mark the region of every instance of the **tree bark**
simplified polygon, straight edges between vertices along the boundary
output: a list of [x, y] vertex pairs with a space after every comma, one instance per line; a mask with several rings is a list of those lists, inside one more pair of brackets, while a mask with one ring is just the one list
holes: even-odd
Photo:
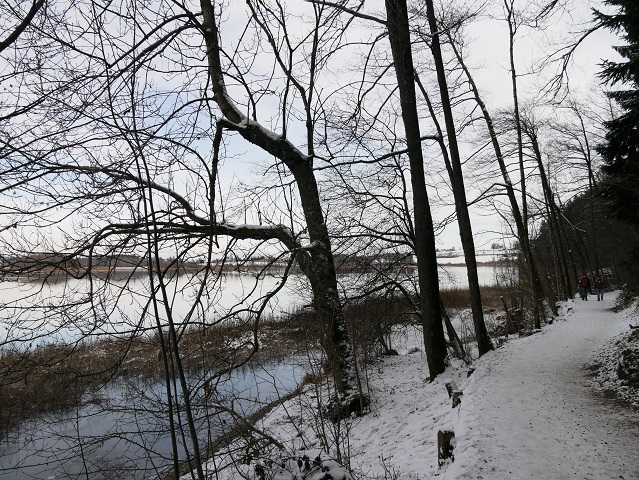
[[417, 259], [420, 293], [420, 307], [422, 318], [425, 347], [430, 376], [432, 380], [445, 370], [447, 353], [442, 321], [437, 265], [435, 238], [429, 201], [425, 183], [424, 167], [416, 99], [414, 72], [406, 0], [386, 0], [387, 27], [397, 80], [411, 172], [411, 183], [413, 192], [415, 252]]
[[[546, 205], [548, 213], [548, 219], [547, 219], [556, 260], [558, 266], [562, 273], [561, 274], [563, 288], [567, 293], [567, 268], [565, 265], [565, 257], [563, 254], [562, 244], [557, 225], [556, 210], [554, 203], [554, 197], [544, 166], [535, 126], [527, 122], [523, 122], [523, 128], [530, 141], [537, 164], [539, 172]], [[554, 300], [549, 299], [551, 308], [554, 315], [559, 315]]]
[[432, 38], [431, 43], [431, 48], [435, 64], [446, 128], [450, 154], [451, 167], [449, 173], [454, 196], [459, 230], [466, 264], [475, 334], [478, 346], [479, 357], [490, 351], [493, 347], [485, 325], [477, 269], [476, 254], [468, 208], [455, 126], [440, 43], [440, 38], [432, 0], [426, 0], [427, 17]]
[[202, 32], [206, 41], [210, 78], [215, 100], [226, 120], [224, 126], [239, 133], [243, 138], [279, 159], [289, 170], [294, 177], [301, 201], [303, 213], [309, 236], [309, 246], [297, 251], [300, 266], [310, 281], [313, 295], [313, 303], [323, 330], [322, 345], [328, 358], [339, 403], [346, 404], [361, 396], [357, 386], [357, 378], [352, 347], [344, 318], [338, 290], [336, 274], [329, 233], [325, 221], [313, 167], [313, 157], [302, 152], [283, 136], [270, 131], [257, 122], [245, 116], [227, 94], [220, 57], [219, 33], [211, 0], [202, 0], [203, 24]]
[[451, 39], [451, 45], [469, 82], [470, 87], [484, 118], [494, 151], [496, 159], [504, 181], [504, 186], [511, 208], [511, 212], [515, 224], [516, 230], [526, 265], [530, 273], [531, 287], [533, 298], [533, 315], [536, 328], [540, 328], [540, 310], [539, 305], [541, 297], [539, 292], [540, 284], [539, 277], [530, 245], [521, 210], [520, 209], [512, 182], [506, 166], [499, 141], [490, 112], [482, 98], [471, 74], [466, 66], [461, 54]]
[[516, 29], [513, 4], [513, 0], [503, 0], [508, 14], [507, 19], [509, 31], [509, 54], [512, 90], [514, 110], [514, 117], [517, 139], [518, 157], [522, 208], [521, 213], [522, 221], [517, 231], [520, 237], [520, 244], [525, 256], [530, 275], [534, 328], [541, 329], [542, 297], [542, 287], [531, 246], [528, 227], [528, 208], [526, 182], [526, 178], [524, 166], [522, 131], [519, 107], [517, 76], [514, 57], [514, 44]]

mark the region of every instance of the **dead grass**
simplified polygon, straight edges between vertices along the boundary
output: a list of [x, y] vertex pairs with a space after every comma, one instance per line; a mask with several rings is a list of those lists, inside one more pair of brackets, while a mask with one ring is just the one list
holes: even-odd
[[[469, 308], [470, 304], [470, 293], [468, 289], [455, 288], [451, 289], [441, 290], [440, 293], [443, 303], [446, 308]], [[503, 307], [501, 303], [500, 296], [503, 295], [503, 290], [501, 287], [487, 286], [482, 286], [480, 290], [482, 301], [482, 305], [484, 309], [499, 309]]]

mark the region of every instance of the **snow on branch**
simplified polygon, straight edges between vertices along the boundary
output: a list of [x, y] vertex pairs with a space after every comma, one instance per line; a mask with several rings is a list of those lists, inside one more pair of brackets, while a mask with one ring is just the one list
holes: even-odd
[[220, 123], [226, 128], [237, 132], [248, 141], [257, 146], [284, 162], [289, 168], [294, 169], [296, 165], [301, 163], [306, 164], [311, 161], [310, 157], [302, 152], [283, 136], [269, 130], [259, 123], [245, 116], [227, 92], [221, 61], [219, 39], [219, 32], [215, 16], [214, 8], [210, 0], [201, 0], [203, 15], [202, 33], [206, 41], [211, 85], [214, 94], [213, 98], [219, 107], [226, 120]]
[[275, 225], [269, 226], [245, 224], [232, 224], [223, 223], [212, 226], [217, 235], [225, 235], [237, 239], [269, 240], [274, 239], [280, 240], [284, 244], [291, 250], [300, 250], [301, 246], [289, 228], [283, 225]]

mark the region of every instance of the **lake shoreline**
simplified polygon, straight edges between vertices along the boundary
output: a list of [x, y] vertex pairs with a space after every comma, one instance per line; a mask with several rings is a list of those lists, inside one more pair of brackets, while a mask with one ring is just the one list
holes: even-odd
[[[121, 278], [128, 275], [142, 277], [156, 271], [140, 265], [134, 266], [100, 266], [84, 267], [72, 266], [68, 267], [34, 264], [27, 266], [8, 266], [0, 267], [0, 282], [6, 278], [10, 280], [25, 277], [30, 280], [48, 279], [52, 278], [58, 281], [67, 278], [81, 279], [91, 275], [100, 278], [110, 277]], [[214, 273], [230, 273], [239, 275], [253, 273], [284, 272], [288, 265], [280, 263], [268, 264], [261, 262], [233, 262], [235, 263], [205, 265], [188, 263], [177, 266], [171, 266], [160, 270], [163, 275], [189, 274]], [[363, 273], [370, 265], [352, 262], [335, 265], [338, 274]], [[513, 266], [514, 261], [506, 259], [497, 259], [486, 261], [477, 260], [476, 265], [480, 267], [504, 268]], [[463, 261], [445, 261], [446, 257], [438, 257], [438, 267], [446, 267], [465, 268], [467, 264]], [[393, 268], [407, 270], [417, 270], [417, 263], [405, 262], [401, 264], [393, 264]], [[302, 273], [298, 266], [293, 266], [288, 273]]]
[[[64, 414], [91, 405], [93, 396], [99, 402], [102, 388], [108, 388], [121, 380], [128, 383], [139, 381], [140, 392], [146, 396], [144, 385], [148, 383], [164, 384], [165, 378], [162, 348], [157, 328], [141, 329], [135, 334], [106, 334], [78, 341], [22, 345], [24, 350], [6, 345], [0, 352], [0, 420], [5, 438], [24, 422], [44, 418], [51, 414]], [[298, 308], [290, 312], [283, 312], [278, 316], [266, 315], [255, 322], [249, 319], [236, 323], [212, 325], [196, 324], [180, 332], [180, 355], [190, 376], [190, 393], [198, 408], [207, 408], [206, 392], [220, 371], [230, 372], [230, 368], [252, 368], [253, 362], [257, 369], [271, 362], [281, 362], [301, 353], [306, 360], [310, 351], [319, 351], [320, 330], [311, 308]], [[382, 320], [385, 311], [394, 325], [414, 325], [418, 320], [410, 307], [414, 300], [397, 297], [377, 297], [366, 300], [347, 300], [344, 312], [353, 328], [357, 329], [358, 347], [366, 345], [372, 355], [381, 355], [382, 350], [370, 326], [371, 319]], [[462, 287], [441, 290], [445, 307], [458, 311], [467, 309], [470, 303], [468, 290]], [[482, 287], [482, 297], [488, 309], [499, 305], [500, 287]], [[281, 402], [281, 397], [271, 401], [267, 398], [246, 420], [256, 421]], [[221, 442], [202, 449], [212, 455]], [[168, 335], [167, 325], [163, 324], [162, 336]], [[290, 385], [291, 395], [301, 385]], [[230, 360], [232, 364], [215, 363]]]

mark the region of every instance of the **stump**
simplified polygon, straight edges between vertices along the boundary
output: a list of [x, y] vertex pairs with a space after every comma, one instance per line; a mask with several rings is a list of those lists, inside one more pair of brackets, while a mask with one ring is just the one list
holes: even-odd
[[459, 391], [454, 391], [452, 397], [452, 408], [454, 408], [461, 404], [461, 397], [463, 394], [463, 392], [458, 390]]
[[515, 317], [514, 317], [512, 309], [508, 308], [507, 303], [502, 295], [500, 298], [503, 304], [506, 316], [506, 334], [511, 334], [515, 333], [519, 330], [519, 326]]
[[454, 460], [453, 450], [454, 448], [454, 440], [455, 436], [453, 431], [443, 431], [439, 430], [437, 435], [438, 449], [438, 464], [440, 468], [449, 461], [449, 458], [452, 463]]

